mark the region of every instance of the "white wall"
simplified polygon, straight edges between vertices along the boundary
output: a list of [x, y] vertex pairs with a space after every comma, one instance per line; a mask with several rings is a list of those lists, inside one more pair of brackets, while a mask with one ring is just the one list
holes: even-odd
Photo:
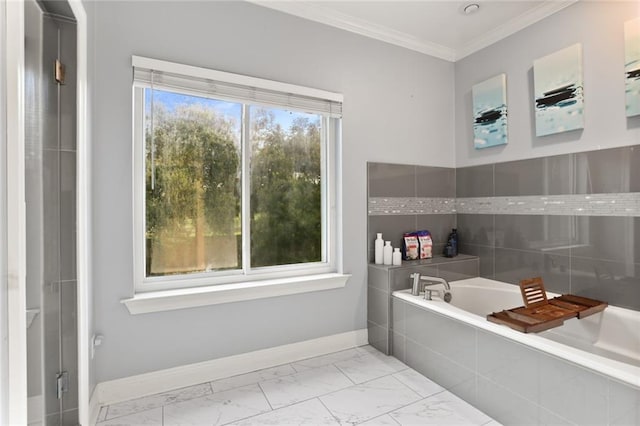
[[[94, 24], [93, 66], [93, 278], [95, 330], [106, 337], [96, 356], [95, 378], [97, 382], [362, 328], [366, 328], [366, 161], [378, 161], [453, 167], [453, 64], [247, 3], [239, 2], [95, 2], [88, 11]], [[344, 270], [353, 275], [344, 289], [152, 314], [131, 316], [119, 300], [133, 295], [132, 224], [131, 55], [135, 54], [344, 93], [343, 150]]]
[[[460, 61], [455, 64], [455, 108], [456, 126], [455, 143], [457, 167], [538, 157], [636, 144], [640, 143], [640, 118], [625, 119], [624, 52], [624, 22], [640, 15], [640, 2], [581, 1], [542, 21], [519, 32]], [[585, 104], [585, 124], [583, 130], [542, 137], [535, 137], [532, 61], [575, 43], [582, 43]], [[471, 89], [473, 85], [502, 72], [507, 73], [508, 133], [509, 141], [507, 145], [479, 150], [473, 148], [472, 110]]]
[[9, 385], [8, 323], [7, 255], [7, 244], [6, 240], [7, 230], [7, 217], [6, 206], [8, 198], [6, 188], [7, 153], [6, 112], [7, 105], [6, 85], [6, 57], [7, 53], [6, 44], [6, 2], [0, 2], [0, 22], [3, 26], [0, 30], [0, 130], [0, 167], [0, 424], [8, 424], [9, 402]]
[[[90, 262], [78, 269], [78, 285], [84, 286], [83, 291], [78, 293], [79, 299], [83, 294], [86, 301], [86, 325], [84, 329], [79, 327], [78, 345], [82, 345], [84, 341], [89, 343], [88, 351], [91, 352], [92, 338], [95, 332], [94, 316], [95, 308], [93, 291], [95, 281], [91, 276], [91, 270], [93, 259], [91, 255], [92, 248], [90, 244], [93, 238], [91, 225], [93, 221], [91, 216], [92, 200], [98, 196], [93, 194], [91, 186], [92, 172], [91, 164], [86, 164], [88, 177], [87, 182], [80, 182], [79, 191], [77, 202], [80, 209], [84, 212], [83, 200], [87, 205], [87, 213], [86, 224], [89, 229], [85, 230], [86, 234], [80, 236], [82, 243], [78, 240], [78, 250], [82, 250], [84, 244], [86, 244], [88, 253], [84, 253], [90, 257]], [[84, 124], [86, 132], [89, 136], [86, 145], [82, 145], [82, 138], [78, 137], [78, 164], [84, 160], [91, 161], [91, 154], [93, 139], [91, 130], [94, 106], [94, 93], [97, 88], [94, 71], [94, 39], [95, 29], [94, 20], [95, 16], [93, 12], [96, 2], [88, 0], [80, 0], [85, 13], [87, 37], [86, 41], [87, 59], [87, 66], [86, 99], [88, 120]], [[86, 371], [80, 363], [79, 365], [80, 375], [84, 371], [88, 377], [78, 379], [86, 380], [80, 387], [80, 421], [83, 425], [83, 396], [89, 398], [97, 385], [94, 359], [87, 359]], [[81, 192], [85, 184], [89, 187], [86, 195], [82, 196]], [[87, 385], [89, 395], [82, 395], [82, 389]], [[87, 274], [86, 282], [82, 282], [83, 276], [82, 271]], [[79, 358], [82, 359], [83, 349], [80, 348]], [[79, 45], [78, 56], [80, 60], [81, 46]], [[78, 29], [78, 35], [81, 36], [81, 25]], [[78, 218], [83, 213], [79, 211]], [[80, 335], [84, 330], [85, 336]], [[81, 305], [85, 300], [80, 300]]]

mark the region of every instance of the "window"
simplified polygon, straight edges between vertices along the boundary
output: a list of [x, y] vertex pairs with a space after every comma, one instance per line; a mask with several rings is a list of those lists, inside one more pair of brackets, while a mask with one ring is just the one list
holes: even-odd
[[336, 272], [335, 145], [338, 139], [341, 102], [340, 95], [280, 83], [138, 57], [134, 57], [134, 134], [136, 291], [140, 292]]

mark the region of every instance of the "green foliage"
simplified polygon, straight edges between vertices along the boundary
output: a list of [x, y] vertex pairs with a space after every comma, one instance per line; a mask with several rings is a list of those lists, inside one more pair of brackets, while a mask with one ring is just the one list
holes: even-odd
[[289, 130], [285, 132], [281, 127], [272, 123], [273, 117], [263, 111], [259, 120], [255, 121], [260, 128], [254, 130], [251, 184], [251, 266], [263, 266], [322, 261], [321, 226], [321, 160], [319, 123], [313, 122], [306, 118], [297, 118]]
[[[196, 106], [178, 107], [171, 115], [161, 111], [156, 112], [153, 143], [150, 132], [147, 133], [146, 154], [146, 215], [147, 237], [152, 239], [165, 230], [185, 234], [192, 234], [199, 214], [205, 216], [208, 234], [229, 235], [234, 233], [234, 217], [239, 209], [238, 174], [240, 161], [230, 124], [210, 111]], [[152, 185], [152, 172], [155, 176], [155, 181]], [[151, 160], [153, 150], [154, 161]]]
[[[165, 241], [169, 238], [195, 238], [204, 231], [196, 229], [204, 216], [205, 231], [208, 236], [231, 236], [238, 230], [240, 211], [240, 153], [231, 122], [204, 108], [192, 105], [177, 108], [169, 113], [156, 105], [152, 144], [150, 128], [146, 137], [146, 224], [148, 257], [152, 256], [153, 242]], [[322, 261], [321, 175], [321, 148], [320, 123], [305, 117], [297, 117], [286, 131], [276, 121], [273, 112], [251, 107], [251, 176], [250, 212], [251, 230], [251, 266], [256, 267]], [[147, 272], [151, 271], [148, 258]]]

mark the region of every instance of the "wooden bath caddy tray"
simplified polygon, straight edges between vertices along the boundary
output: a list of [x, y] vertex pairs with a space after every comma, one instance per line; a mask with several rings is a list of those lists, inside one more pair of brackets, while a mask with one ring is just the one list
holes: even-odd
[[609, 305], [605, 302], [588, 298], [567, 294], [550, 299], [547, 299], [542, 279], [538, 277], [521, 281], [520, 286], [525, 306], [505, 310], [487, 315], [487, 320], [494, 323], [503, 324], [524, 333], [539, 332], [562, 325], [565, 320], [576, 317], [580, 319], [604, 310]]

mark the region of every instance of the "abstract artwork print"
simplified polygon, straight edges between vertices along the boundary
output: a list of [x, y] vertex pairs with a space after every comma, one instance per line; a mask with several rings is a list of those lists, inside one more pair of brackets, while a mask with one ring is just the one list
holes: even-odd
[[534, 61], [534, 86], [535, 104], [536, 136], [542, 136], [584, 128], [584, 105], [582, 59], [582, 44], [575, 44]]
[[474, 127], [474, 148], [479, 149], [502, 145], [507, 143], [507, 116], [506, 93], [506, 74], [501, 74], [474, 85], [472, 89]]
[[625, 80], [626, 110], [626, 116], [629, 117], [640, 115], [640, 18], [636, 18], [625, 23]]

